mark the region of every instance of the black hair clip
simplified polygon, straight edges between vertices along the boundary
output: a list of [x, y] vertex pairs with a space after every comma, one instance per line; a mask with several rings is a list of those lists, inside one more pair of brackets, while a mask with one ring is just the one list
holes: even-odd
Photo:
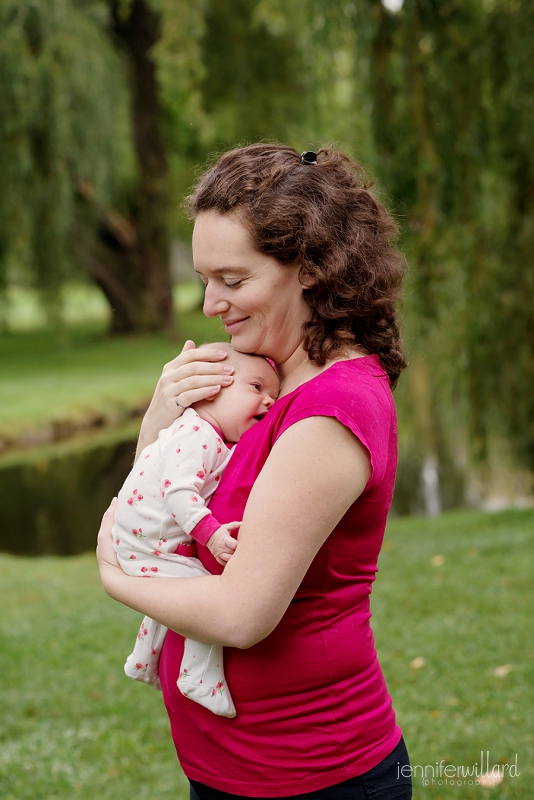
[[317, 165], [317, 153], [312, 151], [306, 151], [301, 154], [301, 164], [306, 165]]

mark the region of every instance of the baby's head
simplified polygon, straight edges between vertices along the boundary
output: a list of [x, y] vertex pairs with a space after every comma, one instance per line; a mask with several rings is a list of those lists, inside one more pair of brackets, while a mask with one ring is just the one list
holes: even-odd
[[210, 343], [201, 347], [224, 349], [228, 355], [224, 362], [234, 367], [234, 382], [229, 386], [224, 388], [212, 399], [193, 404], [193, 407], [202, 418], [215, 425], [222, 433], [227, 442], [237, 442], [243, 433], [251, 427], [265, 415], [277, 398], [280, 388], [279, 378], [274, 368], [264, 357], [236, 352], [229, 343]]

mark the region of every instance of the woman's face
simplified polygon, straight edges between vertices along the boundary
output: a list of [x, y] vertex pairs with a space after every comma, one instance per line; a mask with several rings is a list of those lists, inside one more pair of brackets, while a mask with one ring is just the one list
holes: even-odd
[[214, 211], [200, 212], [197, 217], [193, 234], [193, 255], [195, 267], [205, 285], [204, 314], [210, 317], [219, 316], [231, 338], [232, 345], [237, 351], [266, 355], [281, 365], [297, 350], [302, 340], [302, 326], [311, 314], [303, 296], [303, 287], [298, 278], [299, 264], [281, 265], [274, 259], [255, 250], [246, 229], [235, 214], [222, 215]]

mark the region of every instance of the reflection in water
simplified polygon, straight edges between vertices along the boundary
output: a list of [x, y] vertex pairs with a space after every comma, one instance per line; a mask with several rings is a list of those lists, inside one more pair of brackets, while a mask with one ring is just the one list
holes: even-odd
[[0, 550], [23, 555], [70, 555], [93, 550], [102, 515], [112, 497], [116, 495], [131, 468], [135, 446], [135, 427], [129, 426], [109, 434], [81, 438], [71, 442], [36, 449], [0, 460]]
[[439, 476], [437, 458], [433, 455], [428, 455], [424, 460], [421, 472], [422, 485], [426, 516], [435, 517], [441, 515], [441, 502]]
[[[131, 468], [139, 425], [139, 420], [114, 430], [109, 429], [97, 434], [81, 436], [68, 441], [0, 457], [0, 550], [23, 555], [70, 555], [93, 550], [102, 515], [113, 496], [117, 494]], [[444, 508], [455, 508], [464, 505], [463, 475], [451, 471], [447, 472], [441, 463], [439, 479], [437, 460], [428, 460], [422, 463], [414, 457], [400, 460], [392, 511], [393, 515], [419, 514], [436, 515]]]

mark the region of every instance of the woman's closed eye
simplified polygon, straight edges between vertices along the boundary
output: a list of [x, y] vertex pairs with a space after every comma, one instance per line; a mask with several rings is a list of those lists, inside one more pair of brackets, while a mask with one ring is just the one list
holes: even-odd
[[[226, 278], [221, 275], [220, 279], [223, 285], [228, 288], [234, 288], [238, 286], [242, 283], [242, 278]], [[209, 279], [202, 274], [196, 271], [205, 287], [208, 287]]]

